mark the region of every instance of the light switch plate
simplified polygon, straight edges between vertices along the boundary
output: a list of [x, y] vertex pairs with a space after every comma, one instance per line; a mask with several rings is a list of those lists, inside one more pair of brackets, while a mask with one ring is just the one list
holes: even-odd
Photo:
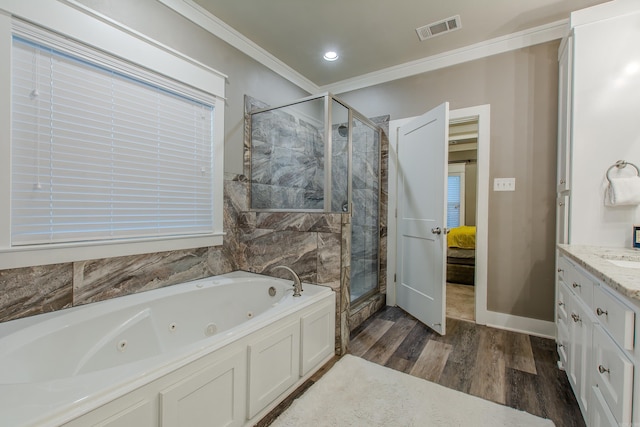
[[494, 178], [494, 191], [515, 191], [515, 178]]

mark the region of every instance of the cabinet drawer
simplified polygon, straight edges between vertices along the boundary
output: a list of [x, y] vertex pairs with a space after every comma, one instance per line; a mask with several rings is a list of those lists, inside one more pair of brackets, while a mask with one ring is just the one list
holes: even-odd
[[567, 270], [567, 279], [566, 283], [572, 290], [587, 306], [591, 306], [593, 301], [593, 289], [595, 285], [594, 280], [587, 273], [583, 273], [577, 266], [571, 265]]
[[569, 270], [573, 268], [569, 261], [562, 255], [561, 254], [558, 258], [557, 272], [558, 276], [559, 279], [564, 282], [567, 283], [569, 279], [568, 278]]
[[593, 330], [594, 361], [592, 365], [592, 375], [594, 386], [598, 387], [608, 407], [618, 423], [627, 425], [631, 422], [634, 367], [632, 363], [622, 352], [601, 327], [597, 326]]
[[558, 322], [562, 323], [566, 325], [568, 319], [569, 305], [572, 299], [571, 292], [565, 283], [559, 282], [558, 290], [557, 303], [556, 311], [557, 315]]
[[593, 310], [599, 322], [622, 348], [629, 350], [634, 350], [635, 315], [633, 311], [612, 295], [607, 292], [600, 286], [594, 287], [594, 295]]

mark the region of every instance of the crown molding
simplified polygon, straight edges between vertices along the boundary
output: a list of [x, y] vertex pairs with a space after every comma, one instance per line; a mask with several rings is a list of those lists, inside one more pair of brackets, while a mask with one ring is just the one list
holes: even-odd
[[492, 39], [439, 54], [380, 70], [320, 87], [320, 91], [326, 91], [338, 94], [355, 90], [448, 67], [470, 61], [563, 38], [569, 30], [568, 18], [540, 26]]
[[266, 51], [249, 39], [197, 4], [190, 0], [158, 0], [158, 1], [232, 46], [291, 82], [311, 94], [322, 92], [317, 85]]
[[163, 4], [278, 74], [292, 83], [312, 94], [327, 92], [339, 94], [448, 67], [454, 65], [563, 38], [569, 30], [569, 20], [565, 19], [485, 41], [453, 50], [369, 73], [323, 86], [319, 86], [266, 51], [255, 43], [191, 0], [157, 0]]

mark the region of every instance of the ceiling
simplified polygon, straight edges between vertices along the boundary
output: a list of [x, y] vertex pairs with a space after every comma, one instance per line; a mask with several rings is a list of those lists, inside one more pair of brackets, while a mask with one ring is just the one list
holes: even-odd
[[[390, 1], [350, 0], [192, 0], [197, 4], [294, 70], [320, 87], [407, 63], [549, 24], [568, 18], [569, 12], [605, 2], [605, 0], [397, 0]], [[460, 15], [461, 29], [421, 41], [414, 29], [455, 15]], [[336, 62], [327, 62], [321, 58], [326, 50], [335, 50], [341, 56]]]

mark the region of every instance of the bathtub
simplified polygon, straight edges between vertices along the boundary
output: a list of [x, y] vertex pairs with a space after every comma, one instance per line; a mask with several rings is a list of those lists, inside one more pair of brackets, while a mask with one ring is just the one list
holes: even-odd
[[0, 324], [0, 422], [1, 426], [52, 426], [67, 425], [144, 426], [249, 425], [258, 420], [333, 356], [335, 337], [335, 294], [327, 287], [304, 284], [303, 297], [292, 297], [292, 281], [243, 272], [234, 272], [155, 290]]

